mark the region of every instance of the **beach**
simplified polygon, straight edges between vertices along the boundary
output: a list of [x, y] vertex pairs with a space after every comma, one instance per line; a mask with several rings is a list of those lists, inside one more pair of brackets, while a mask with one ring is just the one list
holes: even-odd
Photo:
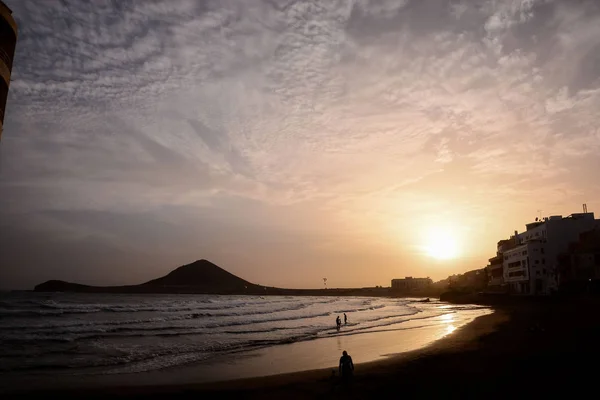
[[[300, 374], [234, 382], [223, 385], [206, 385], [191, 389], [194, 394], [218, 397], [239, 396], [258, 399], [295, 398], [349, 398], [356, 399], [397, 397], [422, 398], [448, 397], [453, 398], [536, 398], [568, 395], [575, 398], [596, 393], [596, 364], [599, 356], [600, 320], [597, 312], [600, 302], [597, 298], [585, 298], [571, 299], [535, 299], [519, 298], [496, 303], [494, 314], [483, 316], [428, 347], [385, 360], [359, 366], [352, 387], [346, 388], [338, 381], [326, 376], [326, 371], [312, 371]], [[154, 393], [181, 393], [165, 387]], [[494, 305], [495, 301], [484, 300], [487, 305]]]
[[[349, 351], [359, 366], [393, 358], [428, 346], [453, 333], [477, 318], [492, 313], [488, 306], [468, 304], [450, 304], [436, 300], [424, 302], [416, 298], [258, 296], [67, 294], [20, 293], [4, 295], [0, 300], [0, 393], [14, 394], [26, 390], [47, 391], [60, 390], [96, 392], [119, 387], [143, 390], [149, 386], [180, 387], [319, 370], [331, 377], [343, 350]], [[336, 330], [335, 317], [348, 317]]]
[[[64, 398], [195, 398], [199, 397], [216, 398], [296, 399], [309, 398], [371, 398], [396, 394], [400, 397], [427, 398], [434, 396], [499, 398], [510, 396], [518, 398], [547, 396], [566, 393], [576, 397], [582, 393], [595, 391], [594, 386], [595, 363], [599, 352], [597, 346], [600, 329], [600, 319], [597, 314], [598, 300], [586, 298], [557, 301], [552, 299], [528, 300], [524, 299], [494, 306], [496, 312], [478, 318], [425, 348], [369, 363], [356, 362], [356, 375], [350, 387], [345, 387], [331, 373], [331, 368], [215, 383], [159, 384], [146, 381], [146, 385], [132, 386], [124, 382], [120, 385], [102, 388], [47, 391], [43, 394]], [[20, 395], [37, 394], [24, 389]]]

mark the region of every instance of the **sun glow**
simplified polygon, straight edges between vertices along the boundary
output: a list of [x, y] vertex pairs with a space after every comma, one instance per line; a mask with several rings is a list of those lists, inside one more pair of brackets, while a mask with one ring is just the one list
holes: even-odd
[[426, 253], [431, 257], [442, 260], [452, 259], [455, 258], [459, 255], [460, 251], [458, 243], [456, 239], [456, 235], [452, 233], [449, 229], [439, 228], [432, 228], [425, 234], [425, 243], [424, 248]]

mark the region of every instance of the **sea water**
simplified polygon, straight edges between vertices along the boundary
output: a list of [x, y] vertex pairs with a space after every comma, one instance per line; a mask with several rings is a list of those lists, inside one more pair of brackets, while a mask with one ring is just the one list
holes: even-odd
[[[336, 336], [365, 335], [381, 332], [412, 330], [447, 324], [449, 316], [476, 315], [482, 307], [474, 305], [452, 306], [436, 302], [426, 303], [413, 299], [349, 297], [242, 296], [139, 294], [87, 294], [15, 292], [0, 294], [0, 375], [8, 379], [15, 374], [59, 374], [79, 375], [102, 374], [125, 374], [165, 369], [195, 363], [217, 363], [233, 354], [239, 355], [284, 344], [319, 340]], [[338, 315], [344, 320], [345, 312], [349, 321], [338, 331], [334, 322]]]

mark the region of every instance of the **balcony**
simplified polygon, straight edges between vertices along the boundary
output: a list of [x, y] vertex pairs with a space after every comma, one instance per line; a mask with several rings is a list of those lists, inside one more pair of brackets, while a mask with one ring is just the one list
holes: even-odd
[[503, 256], [501, 255], [497, 255], [497, 256], [490, 258], [489, 261], [490, 265], [493, 266], [499, 264], [501, 265], [503, 261]]
[[4, 49], [0, 48], [0, 61], [1, 61], [10, 69], [12, 65], [12, 57], [9, 56], [9, 55]]
[[525, 269], [526, 267], [526, 265], [520, 261], [516, 261], [514, 262], [508, 263], [507, 267], [509, 268], [507, 269]]
[[494, 277], [490, 278], [489, 283], [488, 281], [488, 286], [500, 286], [504, 284], [504, 281], [503, 276], [499, 276], [501, 277]]
[[503, 267], [503, 264], [493, 264], [495, 265], [490, 265], [486, 266], [486, 269], [490, 274], [498, 271], [502, 271]]

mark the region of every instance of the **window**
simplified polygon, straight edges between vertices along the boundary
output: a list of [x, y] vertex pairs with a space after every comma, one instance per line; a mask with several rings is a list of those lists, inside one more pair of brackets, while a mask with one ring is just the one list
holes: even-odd
[[520, 261], [516, 261], [514, 262], [508, 263], [508, 268], [514, 268], [521, 267], [521, 263]]
[[540, 248], [540, 251], [543, 255], [545, 253], [544, 248]]
[[539, 260], [536, 259], [535, 262], [535, 264], [539, 264]]
[[526, 250], [522, 252], [522, 255], [527, 255], [527, 251]]
[[542, 258], [542, 264], [545, 264], [545, 258]]

